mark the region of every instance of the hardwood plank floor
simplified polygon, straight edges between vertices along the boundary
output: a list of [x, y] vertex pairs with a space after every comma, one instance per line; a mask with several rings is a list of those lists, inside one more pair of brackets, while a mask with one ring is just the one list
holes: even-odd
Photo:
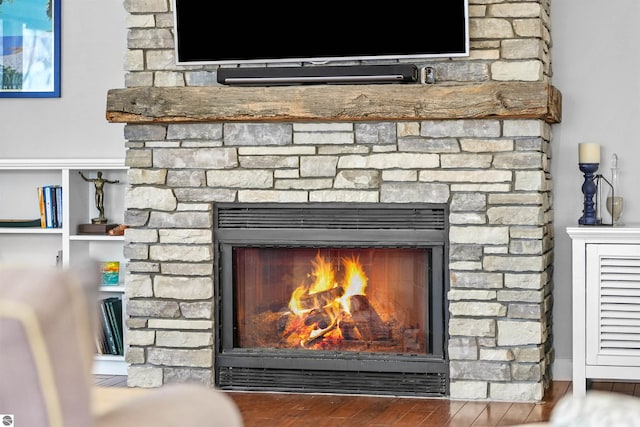
[[127, 387], [127, 376], [107, 375], [94, 375], [94, 385], [98, 387]]
[[[296, 427], [301, 425], [317, 427], [331, 426], [370, 427], [492, 427], [543, 422], [548, 421], [553, 407], [564, 395], [571, 392], [571, 381], [554, 381], [545, 394], [543, 401], [539, 403], [464, 401], [433, 398], [423, 398], [329, 395], [276, 393], [228, 392], [241, 411], [246, 427]], [[640, 396], [640, 384], [624, 383], [594, 382], [592, 388]], [[120, 387], [124, 394], [133, 390], [126, 387], [126, 377], [96, 375], [94, 384], [98, 387]]]

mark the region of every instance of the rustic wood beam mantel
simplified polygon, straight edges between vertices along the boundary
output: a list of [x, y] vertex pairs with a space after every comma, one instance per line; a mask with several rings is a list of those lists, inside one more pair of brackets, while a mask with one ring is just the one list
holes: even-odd
[[433, 84], [329, 85], [250, 87], [219, 86], [203, 87], [141, 87], [108, 90], [106, 119], [113, 123], [239, 122], [289, 122], [384, 121], [465, 119], [540, 119], [552, 124], [561, 122], [561, 92], [546, 82], [484, 82], [471, 84]]

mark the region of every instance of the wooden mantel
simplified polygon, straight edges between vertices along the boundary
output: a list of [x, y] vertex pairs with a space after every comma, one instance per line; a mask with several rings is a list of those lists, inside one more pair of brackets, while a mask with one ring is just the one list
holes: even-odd
[[208, 87], [141, 87], [108, 90], [106, 119], [113, 123], [239, 122], [303, 122], [439, 120], [450, 119], [540, 119], [552, 124], [561, 122], [561, 92], [548, 83], [542, 82], [485, 82], [469, 84], [434, 84], [324, 85], [257, 87], [212, 86]]

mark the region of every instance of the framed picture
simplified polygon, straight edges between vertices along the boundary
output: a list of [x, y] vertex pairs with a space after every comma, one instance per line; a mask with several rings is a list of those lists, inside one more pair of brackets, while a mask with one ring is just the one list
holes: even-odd
[[0, 98], [31, 98], [60, 97], [60, 0], [0, 0]]

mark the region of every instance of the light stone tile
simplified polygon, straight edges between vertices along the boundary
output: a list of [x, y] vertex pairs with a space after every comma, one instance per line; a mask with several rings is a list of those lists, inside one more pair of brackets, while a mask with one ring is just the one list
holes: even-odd
[[337, 122], [333, 123], [294, 123], [293, 128], [294, 132], [352, 132], [354, 128], [354, 124], [346, 122]]
[[127, 385], [130, 387], [139, 387], [146, 388], [159, 387], [163, 385], [163, 369], [159, 367], [141, 366], [133, 365], [128, 368], [127, 375]]
[[149, 319], [148, 323], [148, 327], [154, 329], [177, 330], [208, 330], [212, 329], [213, 325], [213, 321], [203, 320], [192, 320], [170, 319]]
[[544, 387], [541, 382], [533, 383], [495, 383], [491, 382], [489, 385], [489, 398], [491, 399], [507, 401], [523, 401], [521, 402], [541, 401], [544, 395]]
[[488, 383], [483, 381], [463, 381], [457, 380], [450, 383], [450, 395], [452, 399], [469, 400], [479, 400], [486, 399], [488, 395]]
[[161, 347], [186, 348], [196, 348], [205, 347], [213, 345], [213, 335], [207, 332], [195, 332], [173, 331], [156, 331], [156, 344]]
[[154, 297], [161, 298], [177, 299], [181, 301], [198, 300], [204, 300], [213, 298], [213, 280], [209, 277], [186, 277], [166, 276], [156, 275], [153, 281]]
[[193, 367], [212, 367], [213, 363], [213, 352], [209, 349], [194, 349], [188, 350], [151, 347], [147, 351], [147, 359], [150, 364], [162, 366]]
[[515, 357], [512, 350], [503, 348], [499, 349], [495, 348], [480, 348], [480, 355], [479, 359], [486, 361], [514, 361]]
[[545, 333], [543, 331], [543, 326], [541, 322], [529, 321], [507, 320], [497, 320], [497, 340], [498, 346], [520, 346], [534, 344], [542, 344]]

